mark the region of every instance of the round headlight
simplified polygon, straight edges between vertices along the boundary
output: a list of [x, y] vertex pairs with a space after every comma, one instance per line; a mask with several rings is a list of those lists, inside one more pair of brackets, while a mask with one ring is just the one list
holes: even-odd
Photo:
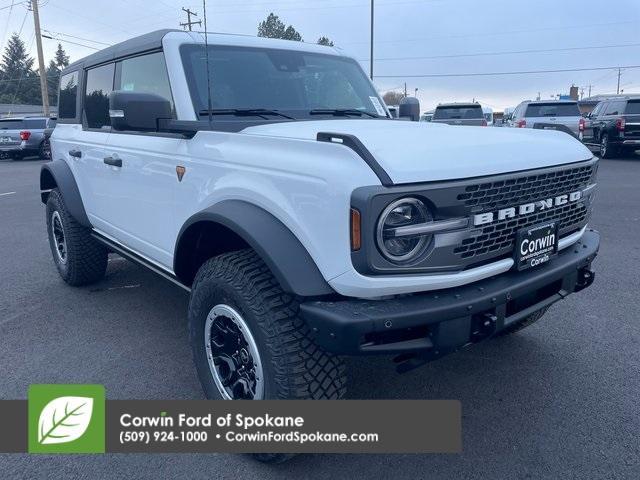
[[409, 227], [433, 221], [433, 217], [424, 203], [416, 198], [404, 198], [393, 202], [384, 210], [379, 219], [377, 227], [377, 244], [382, 254], [388, 259], [397, 263], [409, 262], [421, 254], [431, 239], [431, 235], [417, 234], [403, 233], [401, 227]]

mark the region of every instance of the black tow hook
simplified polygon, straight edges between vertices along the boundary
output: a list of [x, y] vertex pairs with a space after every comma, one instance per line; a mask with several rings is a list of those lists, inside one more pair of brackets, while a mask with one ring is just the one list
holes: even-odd
[[578, 276], [575, 288], [575, 292], [582, 290], [590, 286], [594, 282], [595, 276], [595, 272], [591, 271], [589, 267], [585, 267], [578, 272]]

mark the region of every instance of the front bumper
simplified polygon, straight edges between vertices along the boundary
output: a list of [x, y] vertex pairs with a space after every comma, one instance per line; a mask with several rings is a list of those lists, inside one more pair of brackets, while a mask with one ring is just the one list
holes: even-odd
[[347, 299], [334, 301], [313, 301], [301, 304], [301, 315], [310, 327], [318, 345], [330, 352], [349, 355], [418, 353], [435, 358], [491, 336], [509, 325], [578, 291], [590, 286], [594, 279], [591, 264], [598, 252], [600, 237], [595, 230], [587, 230], [579, 241], [559, 253], [555, 259], [541, 267], [519, 272], [514, 270], [464, 286], [431, 292], [399, 296], [386, 300]]

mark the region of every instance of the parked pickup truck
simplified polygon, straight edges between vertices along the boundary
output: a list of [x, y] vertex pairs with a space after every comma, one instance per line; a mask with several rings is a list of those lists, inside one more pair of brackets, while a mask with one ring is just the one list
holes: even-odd
[[188, 320], [195, 365], [207, 397], [231, 399], [337, 399], [345, 395], [344, 355], [394, 354], [404, 371], [479, 341], [518, 330], [538, 320], [553, 303], [588, 287], [595, 277], [591, 266], [599, 248], [599, 234], [588, 227], [599, 162], [584, 145], [566, 134], [553, 131], [451, 127], [390, 119], [376, 90], [356, 61], [332, 48], [299, 42], [228, 35], [204, 34], [179, 31], [158, 31], [115, 45], [68, 66], [61, 74], [60, 119], [52, 137], [53, 161], [43, 165], [40, 180], [52, 257], [63, 280], [76, 287], [100, 281], [107, 271], [107, 255], [116, 253], [148, 268], [190, 292]]
[[628, 97], [626, 98], [614, 98], [600, 102], [587, 117], [587, 126], [583, 139], [584, 143], [590, 146], [599, 148], [600, 158], [611, 158], [621, 154], [630, 154], [640, 148], [640, 97]]
[[17, 160], [29, 156], [37, 155], [43, 159], [50, 159], [50, 151], [49, 138], [56, 123], [56, 118], [40, 117], [11, 117], [7, 118], [0, 118], [0, 157], [8, 157]]
[[483, 110], [480, 104], [476, 103], [450, 103], [448, 104], [441, 104], [437, 106], [431, 121], [434, 123], [441, 123], [460, 126], [487, 126], [487, 120], [485, 119]]

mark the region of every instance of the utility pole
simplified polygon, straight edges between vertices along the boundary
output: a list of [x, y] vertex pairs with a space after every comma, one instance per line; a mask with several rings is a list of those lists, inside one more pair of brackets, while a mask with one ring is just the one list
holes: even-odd
[[407, 85], [405, 81], [404, 84], [404, 98], [407, 98], [408, 94], [407, 93]]
[[617, 94], [621, 93], [620, 92], [620, 84], [621, 74], [621, 70], [622, 69], [618, 68], [617, 85]]
[[373, 82], [374, 62], [374, 0], [371, 0], [371, 16], [370, 20], [371, 24], [370, 29], [370, 78]]
[[29, 6], [33, 12], [34, 20], [35, 37], [36, 41], [38, 58], [39, 72], [40, 80], [43, 111], [44, 116], [49, 117], [50, 111], [46, 74], [42, 46], [42, 42], [39, 16], [38, 5], [38, 0], [30, 0]]
[[197, 13], [193, 12], [188, 8], [186, 8], [182, 7], [182, 11], [184, 11], [187, 15], [187, 22], [183, 23], [180, 23], [180, 26], [188, 28], [189, 31], [192, 31], [192, 25], [198, 24], [197, 25], [201, 26], [201, 20], [193, 21], [191, 21], [191, 16], [198, 17]]
[[588, 85], [588, 97], [591, 97], [592, 85]]

